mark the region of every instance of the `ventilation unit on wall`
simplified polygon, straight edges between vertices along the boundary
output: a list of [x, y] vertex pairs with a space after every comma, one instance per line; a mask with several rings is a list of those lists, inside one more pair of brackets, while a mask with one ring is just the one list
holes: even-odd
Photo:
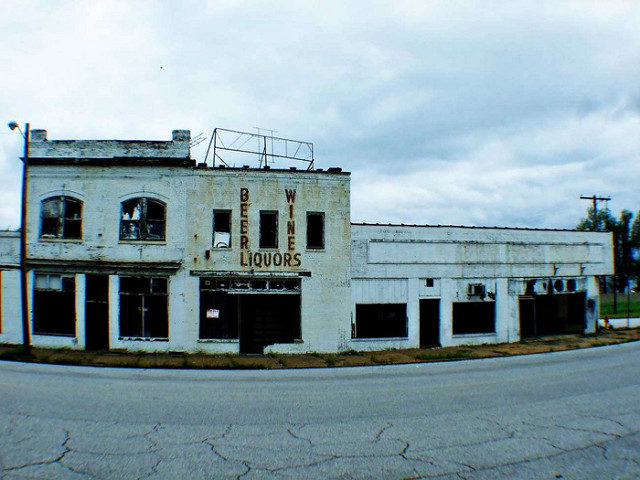
[[486, 287], [482, 284], [468, 284], [468, 299], [477, 299], [484, 300], [486, 293]]
[[565, 287], [564, 282], [563, 280], [558, 279], [553, 282], [553, 287], [554, 291], [559, 293], [564, 291]]

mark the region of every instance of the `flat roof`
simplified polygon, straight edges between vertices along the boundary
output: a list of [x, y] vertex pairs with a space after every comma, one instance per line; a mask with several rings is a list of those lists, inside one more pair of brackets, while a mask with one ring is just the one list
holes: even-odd
[[474, 226], [464, 225], [416, 224], [411, 224], [375, 223], [371, 223], [351, 222], [351, 226], [367, 226], [390, 227], [409, 227], [416, 228], [414, 227], [431, 228], [454, 228], [477, 229], [504, 230], [540, 231], [576, 232], [587, 233], [609, 233], [611, 232], [602, 231], [596, 232], [588, 230], [567, 229], [559, 228], [520, 227], [496, 226]]

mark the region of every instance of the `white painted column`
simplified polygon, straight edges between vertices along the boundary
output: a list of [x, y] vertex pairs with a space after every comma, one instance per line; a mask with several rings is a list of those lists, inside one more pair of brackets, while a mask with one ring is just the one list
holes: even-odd
[[86, 296], [86, 274], [75, 274], [75, 309], [76, 313], [75, 317], [76, 329], [76, 344], [79, 349], [84, 349], [86, 346], [85, 342], [86, 338], [86, 330], [85, 332], [86, 322], [85, 302]]
[[496, 281], [495, 316], [497, 342], [507, 342], [509, 338], [509, 331], [512, 321], [509, 300], [508, 278], [498, 278]]
[[[599, 282], [595, 276], [589, 276], [587, 279], [585, 313], [585, 322], [586, 324], [585, 333], [594, 333], [596, 330], [597, 321], [599, 316]], [[591, 304], [592, 308], [589, 308]]]
[[419, 312], [419, 302], [420, 278], [409, 278], [407, 286], [407, 306], [408, 328], [408, 335], [409, 341], [407, 346], [411, 348], [420, 346], [420, 342], [419, 338], [420, 332], [419, 328], [420, 323]]
[[452, 345], [452, 303], [456, 296], [457, 283], [455, 279], [447, 278], [441, 278], [440, 321], [440, 342], [442, 346], [447, 346]]
[[119, 275], [109, 275], [109, 348], [117, 348], [119, 344]]

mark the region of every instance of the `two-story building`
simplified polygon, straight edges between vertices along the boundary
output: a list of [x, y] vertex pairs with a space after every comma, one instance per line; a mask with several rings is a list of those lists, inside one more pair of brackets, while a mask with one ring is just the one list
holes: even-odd
[[[45, 130], [33, 130], [29, 147], [27, 254], [30, 325], [34, 345], [86, 349], [120, 349], [150, 351], [193, 351], [238, 353], [336, 351], [518, 341], [521, 337], [594, 329], [598, 310], [597, 276], [612, 273], [611, 237], [607, 233], [552, 230], [350, 224], [350, 175], [340, 169], [316, 170], [212, 167], [190, 159], [190, 132], [176, 129], [171, 141], [48, 140]], [[19, 232], [0, 233], [0, 343], [22, 342], [19, 293]]]

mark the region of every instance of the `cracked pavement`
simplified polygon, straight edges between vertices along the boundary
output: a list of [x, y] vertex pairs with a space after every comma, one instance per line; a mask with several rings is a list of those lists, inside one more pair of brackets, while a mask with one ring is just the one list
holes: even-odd
[[107, 479], [114, 478], [263, 479], [325, 478], [348, 479], [485, 479], [514, 478], [577, 479], [640, 478], [640, 342], [607, 347], [539, 355], [446, 363], [357, 368], [274, 371], [184, 371], [119, 369], [41, 365], [0, 362], [0, 479]]

